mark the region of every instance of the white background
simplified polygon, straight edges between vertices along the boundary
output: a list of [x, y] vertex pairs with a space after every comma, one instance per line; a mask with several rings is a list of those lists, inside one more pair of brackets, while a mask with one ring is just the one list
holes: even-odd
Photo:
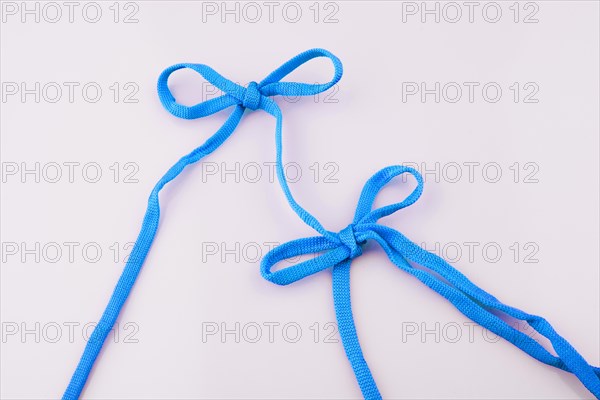
[[[254, 6], [226, 4], [235, 14], [223, 14], [222, 3], [138, 1], [130, 4], [99, 1], [102, 17], [93, 24], [95, 6], [77, 2], [71, 23], [66, 5], [57, 2], [63, 16], [55, 23], [56, 7], [27, 2], [38, 14], [22, 14], [22, 3], [3, 2], [1, 56], [2, 255], [1, 284], [1, 396], [7, 399], [56, 398], [62, 394], [85, 345], [83, 327], [100, 317], [124, 264], [113, 259], [126, 256], [125, 245], [136, 238], [151, 187], [172, 163], [208, 138], [224, 122], [227, 112], [193, 122], [177, 119], [161, 108], [154, 85], [163, 68], [179, 62], [205, 63], [236, 82], [257, 81], [293, 55], [313, 47], [327, 48], [343, 60], [345, 73], [337, 88], [317, 98], [278, 100], [284, 112], [284, 159], [301, 167], [302, 178], [291, 186], [298, 200], [332, 231], [349, 224], [362, 186], [370, 175], [388, 165], [411, 162], [439, 172], [426, 175], [425, 193], [419, 203], [382, 221], [432, 250], [438, 242], [443, 254], [473, 281], [508, 304], [547, 318], [594, 366], [600, 364], [599, 193], [598, 2], [543, 1], [517, 4], [517, 22], [513, 2], [497, 2], [503, 15], [493, 24], [495, 7], [478, 2], [470, 23], [468, 7], [459, 2], [463, 17], [452, 24], [455, 10], [439, 2], [440, 18], [407, 12], [422, 3], [356, 1], [277, 3], [269, 21], [268, 6], [259, 1], [260, 19]], [[106, 344], [83, 395], [92, 399], [203, 398], [355, 398], [361, 396], [341, 345], [325, 339], [335, 321], [328, 271], [285, 288], [262, 280], [255, 250], [267, 251], [268, 244], [314, 234], [291, 212], [277, 184], [269, 180], [267, 163], [274, 161], [274, 120], [257, 111], [246, 116], [232, 138], [205, 161], [187, 170], [161, 194], [162, 218], [158, 236], [120, 319], [117, 338]], [[353, 304], [362, 347], [384, 397], [407, 399], [478, 398], [543, 399], [592, 398], [574, 376], [542, 364], [476, 326], [436, 294], [393, 266], [375, 244], [353, 263], [352, 286]], [[174, 74], [170, 84], [177, 98], [188, 105], [204, 99], [210, 87], [190, 71]], [[463, 89], [463, 98], [451, 104], [452, 91], [435, 103], [434, 95], [404, 97], [407, 82], [425, 83], [429, 89], [456, 81]], [[312, 61], [292, 76], [296, 81], [328, 81], [332, 69], [323, 61]], [[398, 199], [412, 183], [397, 182], [377, 200], [380, 205]], [[484, 99], [481, 88], [490, 81], [503, 89], [497, 103]], [[96, 103], [84, 99], [81, 88], [90, 82], [103, 89]], [[234, 330], [239, 322], [239, 336], [202, 335], [209, 325]], [[207, 246], [235, 248], [237, 242], [240, 250], [229, 255], [208, 255]], [[33, 88], [40, 82], [39, 95], [9, 95], [10, 88]], [[55, 93], [42, 90], [50, 82], [63, 88], [62, 98], [52, 104]], [[479, 83], [471, 103], [464, 81]], [[100, 167], [102, 179], [92, 184], [95, 169], [81, 170], [89, 164]], [[78, 162], [71, 183], [64, 163]], [[40, 176], [21, 174], [23, 167], [33, 169], [39, 163]], [[263, 165], [261, 180], [253, 182], [255, 164]], [[77, 82], [72, 103], [65, 82]], [[52, 184], [56, 162], [61, 166], [62, 178]], [[220, 174], [240, 163], [240, 175]], [[516, 103], [511, 87], [517, 81], [521, 95]], [[72, 260], [64, 243], [76, 242]], [[268, 323], [277, 324], [270, 344]], [[533, 88], [538, 92], [528, 102], [523, 99]], [[103, 250], [99, 261], [93, 261], [95, 248]], [[256, 324], [263, 335], [253, 344]], [[55, 262], [54, 242], [63, 250]], [[478, 163], [470, 180], [468, 163]], [[498, 168], [503, 175], [493, 184]], [[302, 335], [293, 342], [298, 326]]]

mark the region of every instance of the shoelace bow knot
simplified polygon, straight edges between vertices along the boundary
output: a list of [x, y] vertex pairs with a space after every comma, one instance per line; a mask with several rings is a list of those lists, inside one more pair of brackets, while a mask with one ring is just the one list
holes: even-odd
[[[203, 64], [180, 63], [165, 69], [159, 77], [157, 88], [160, 100], [164, 107], [175, 116], [186, 119], [193, 119], [207, 116], [236, 105], [243, 109], [257, 110], [261, 109], [275, 116], [280, 115], [280, 109], [270, 96], [309, 96], [318, 94], [327, 90], [337, 83], [342, 75], [343, 71], [341, 62], [336, 56], [324, 49], [312, 49], [298, 55], [282, 65], [260, 82], [252, 81], [245, 87], [227, 79], [210, 67]], [[223, 92], [223, 95], [207, 100], [193, 106], [187, 106], [177, 103], [168, 86], [168, 78], [174, 71], [186, 68], [194, 70], [210, 83]], [[332, 62], [334, 69], [334, 75], [330, 82], [322, 84], [313, 84], [297, 82], [282, 82], [281, 80], [306, 62], [317, 57], [326, 57]]]
[[[386, 239], [389, 228], [377, 223], [378, 220], [412, 204], [421, 196], [423, 188], [423, 181], [421, 175], [414, 169], [402, 166], [393, 166], [380, 171], [367, 182], [360, 197], [353, 222], [337, 233], [327, 231], [324, 235], [298, 239], [285, 243], [273, 249], [264, 256], [261, 265], [261, 272], [264, 278], [272, 282], [282, 285], [286, 285], [323, 270], [331, 268], [362, 255], [362, 247], [370, 238], [381, 242]], [[401, 202], [371, 210], [376, 196], [391, 179], [404, 173], [408, 173], [416, 179], [417, 185], [411, 194]], [[276, 271], [270, 271], [274, 265], [289, 258], [325, 252], [316, 257]]]
[[[279, 285], [286, 285], [327, 269], [332, 269], [333, 298], [339, 333], [345, 350], [363, 395], [367, 399], [380, 399], [381, 396], [361, 349], [352, 314], [350, 292], [350, 268], [352, 260], [362, 254], [361, 246], [369, 240], [377, 241], [393, 263], [399, 268], [412, 275], [448, 300], [466, 316], [497, 335], [502, 337], [541, 362], [574, 373], [595, 396], [600, 398], [600, 368], [589, 365], [565, 339], [558, 335], [545, 319], [506, 305], [474, 284], [440, 257], [423, 249], [392, 228], [379, 224], [378, 220], [412, 204], [418, 200], [423, 191], [423, 180], [420, 174], [412, 168], [403, 166], [392, 166], [380, 170], [367, 181], [361, 193], [353, 222], [338, 233], [327, 231], [320, 226], [312, 226], [322, 235], [289, 241], [273, 249], [265, 255], [261, 263], [261, 273], [264, 278]], [[415, 189], [403, 201], [372, 210], [376, 196], [393, 178], [406, 173], [412, 175], [417, 182]], [[550, 341], [558, 357], [552, 354], [528, 334], [516, 329], [497, 314], [526, 322], [541, 335]], [[321, 255], [275, 271], [271, 269], [279, 262], [295, 257], [317, 254]], [[426, 268], [414, 268], [411, 262]]]

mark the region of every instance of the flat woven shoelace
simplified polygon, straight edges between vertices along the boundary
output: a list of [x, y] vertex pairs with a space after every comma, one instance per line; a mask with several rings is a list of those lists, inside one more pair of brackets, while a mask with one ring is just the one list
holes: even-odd
[[[382, 169], [367, 181], [362, 191], [353, 222], [339, 232], [328, 231], [309, 213], [296, 202], [291, 193], [283, 171], [282, 154], [282, 112], [269, 95], [306, 96], [323, 92], [338, 82], [342, 74], [342, 65], [337, 57], [324, 49], [313, 49], [300, 54], [284, 64], [259, 83], [252, 82], [245, 88], [228, 80], [209, 67], [199, 64], [178, 64], [166, 69], [159, 77], [158, 92], [163, 106], [177, 117], [192, 119], [208, 116], [231, 106], [236, 106], [222, 127], [201, 146], [179, 160], [158, 182], [151, 193], [140, 233], [107, 307], [89, 340], [63, 399], [74, 399], [79, 397], [95, 361], [126, 300], [139, 273], [157, 231], [160, 211], [158, 194], [165, 184], [174, 179], [186, 166], [196, 162], [216, 149], [231, 135], [240, 121], [246, 108], [253, 110], [262, 109], [276, 118], [276, 169], [279, 182], [291, 207], [305, 223], [317, 231], [320, 235], [291, 241], [278, 246], [265, 255], [261, 263], [261, 273], [264, 278], [279, 285], [287, 285], [326, 269], [332, 269], [333, 292], [335, 311], [342, 343], [364, 397], [378, 400], [381, 396], [362, 353], [352, 315], [350, 295], [350, 269], [352, 260], [362, 254], [362, 246], [369, 240], [374, 240], [381, 246], [396, 266], [412, 275], [448, 300], [465, 315], [485, 328], [502, 337], [541, 362], [574, 374], [595, 397], [600, 398], [600, 368], [589, 365], [575, 349], [557, 333], [545, 319], [506, 305], [478, 287], [441, 258], [417, 246], [398, 231], [380, 224], [378, 220], [412, 204], [420, 198], [423, 188], [423, 179], [415, 169], [402, 166], [393, 166]], [[183, 106], [176, 102], [167, 85], [169, 74], [183, 68], [191, 68], [226, 94], [193, 106]], [[326, 84], [311, 84], [280, 81], [301, 65], [315, 57], [326, 57], [332, 61], [334, 68], [334, 78]], [[394, 178], [403, 174], [411, 174], [418, 184], [411, 194], [403, 201], [372, 210], [378, 192]], [[556, 354], [552, 354], [530, 336], [516, 329], [502, 318], [507, 316], [525, 322], [550, 341]], [[278, 263], [289, 258], [320, 253], [315, 257], [276, 271], [271, 270]], [[416, 269], [411, 263], [422, 266]]]
[[[75, 399], [79, 397], [95, 361], [125, 302], [129, 295], [151, 246], [157, 231], [160, 217], [159, 192], [169, 182], [178, 176], [185, 167], [198, 161], [218, 148], [234, 132], [246, 109], [263, 110], [276, 118], [276, 174], [288, 201], [304, 222], [313, 226], [320, 226], [319, 222], [296, 202], [291, 193], [285, 177], [282, 159], [282, 113], [280, 108], [269, 96], [310, 96], [326, 91], [338, 82], [342, 75], [342, 65], [339, 59], [328, 51], [321, 49], [312, 49], [295, 56], [275, 70], [259, 83], [251, 82], [245, 88], [225, 78], [208, 66], [200, 64], [179, 64], [171, 66], [162, 72], [158, 80], [158, 95], [164, 107], [175, 116], [186, 119], [201, 118], [234, 106], [233, 111], [220, 129], [202, 145], [183, 157], [169, 169], [154, 187], [149, 197], [147, 209], [138, 238], [105, 310], [102, 316], [89, 339], [78, 365], [64, 394], [62, 399]], [[222, 96], [211, 99], [192, 106], [185, 106], [177, 103], [168, 86], [168, 78], [173, 72], [185, 68], [192, 69], [217, 88], [224, 92]], [[334, 65], [334, 76], [330, 82], [323, 84], [312, 84], [292, 82], [281, 82], [282, 79], [306, 62], [319, 57], [327, 57]]]

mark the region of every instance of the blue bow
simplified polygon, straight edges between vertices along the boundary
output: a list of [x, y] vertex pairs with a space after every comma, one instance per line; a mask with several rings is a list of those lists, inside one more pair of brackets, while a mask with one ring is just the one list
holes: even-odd
[[[337, 83], [341, 77], [343, 72], [342, 65], [339, 59], [331, 53], [323, 49], [313, 49], [302, 53], [291, 59], [275, 70], [259, 83], [253, 81], [244, 87], [227, 79], [210, 67], [202, 64], [193, 64], [183, 63], [174, 65], [164, 70], [159, 78], [157, 87], [160, 100], [165, 108], [175, 116], [186, 119], [192, 119], [201, 118], [218, 112], [232, 106], [239, 106], [240, 110], [247, 108], [253, 110], [261, 109], [274, 116], [280, 115], [281, 111], [277, 105], [269, 96], [309, 96], [324, 92]], [[225, 94], [192, 106], [185, 106], [176, 102], [167, 84], [169, 76], [174, 72], [187, 67], [197, 72]], [[332, 61], [334, 68], [334, 75], [331, 81], [324, 84], [313, 84], [293, 82], [280, 82], [283, 78], [308, 61], [318, 57], [326, 57]]]
[[[558, 335], [545, 319], [506, 305], [478, 287], [441, 258], [416, 245], [398, 231], [377, 223], [378, 220], [414, 203], [422, 195], [423, 181], [421, 175], [412, 168], [401, 166], [391, 166], [381, 170], [368, 180], [361, 194], [353, 222], [338, 233], [321, 230], [320, 226], [315, 228], [323, 235], [294, 240], [278, 246], [265, 255], [260, 266], [263, 278], [280, 285], [287, 285], [323, 270], [331, 268], [335, 311], [342, 343], [363, 395], [367, 399], [379, 399], [381, 396], [362, 353], [352, 315], [350, 296], [350, 268], [352, 260], [362, 254], [362, 245], [371, 239], [379, 243], [396, 266], [412, 275], [448, 300], [464, 314], [485, 328], [502, 337], [538, 360], [552, 366], [575, 374], [596, 397], [600, 397], [600, 368], [589, 365], [582, 357], [565, 339]], [[372, 206], [379, 191], [395, 177], [405, 173], [412, 175], [417, 180], [417, 186], [405, 200], [373, 210]], [[530, 336], [514, 328], [502, 319], [498, 314], [504, 314], [527, 323], [539, 333], [549, 339], [558, 357], [553, 355]], [[291, 257], [321, 253], [316, 257], [276, 271], [270, 270], [278, 263]], [[415, 268], [411, 263], [420, 265], [426, 268]]]
[[[289, 202], [305, 222], [320, 226], [314, 217], [300, 207], [291, 194], [284, 174], [282, 158], [282, 112], [274, 101], [268, 97], [276, 95], [293, 96], [310, 96], [326, 91], [338, 82], [342, 75], [342, 65], [339, 59], [327, 50], [319, 49], [312, 49], [297, 55], [271, 73], [259, 83], [252, 82], [245, 88], [225, 78], [208, 66], [200, 64], [178, 64], [170, 67], [163, 71], [158, 80], [158, 92], [160, 100], [165, 108], [175, 116], [186, 119], [195, 119], [210, 115], [235, 105], [235, 108], [220, 129], [203, 144], [182, 158], [170, 168], [154, 187], [150, 195], [146, 212], [139, 235], [107, 306], [88, 342], [78, 365], [64, 394], [62, 399], [77, 399], [81, 393], [96, 359], [124, 304], [130, 293], [152, 244], [158, 228], [160, 215], [159, 192], [169, 182], [179, 175], [185, 167], [196, 162], [218, 148], [234, 132], [246, 109], [256, 110], [261, 109], [276, 117], [276, 170], [279, 181]], [[193, 106], [187, 106], [177, 103], [168, 86], [168, 78], [174, 72], [183, 68], [189, 68], [194, 70], [215, 86], [224, 92], [222, 96], [202, 102]], [[325, 84], [312, 84], [293, 82], [280, 82], [283, 78], [308, 61], [320, 57], [326, 57], [332, 62], [334, 69], [333, 79]]]

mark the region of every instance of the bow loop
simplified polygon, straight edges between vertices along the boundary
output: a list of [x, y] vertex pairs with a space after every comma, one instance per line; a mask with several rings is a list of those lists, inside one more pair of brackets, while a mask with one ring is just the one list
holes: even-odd
[[[216, 113], [225, 109], [238, 103], [239, 96], [243, 96], [245, 89], [239, 85], [230, 81], [219, 74], [211, 68], [202, 64], [193, 64], [183, 63], [171, 66], [164, 70], [159, 77], [157, 87], [159, 98], [163, 106], [172, 114], [180, 118], [187, 119], [192, 119], [201, 118]], [[227, 94], [201, 102], [192, 106], [188, 106], [178, 103], [170, 90], [168, 86], [168, 80], [171, 74], [181, 69], [191, 69], [197, 72], [209, 82], [219, 89]]]
[[[348, 250], [343, 246], [328, 239], [323, 236], [315, 236], [293, 240], [282, 244], [269, 251], [263, 258], [261, 262], [261, 275], [267, 280], [280, 285], [287, 285], [302, 279], [306, 277], [331, 267], [348, 258]], [[271, 271], [272, 267], [281, 262], [300, 256], [313, 254], [324, 253], [316, 257], [281, 269], [276, 271]]]
[[[262, 89], [263, 95], [268, 96], [276, 95], [289, 96], [309, 96], [324, 92], [333, 86], [340, 80], [343, 73], [343, 69], [341, 61], [329, 51], [323, 49], [315, 48], [299, 54], [280, 66], [258, 84]], [[313, 59], [324, 57], [331, 61], [334, 68], [334, 75], [329, 82], [322, 84], [314, 84], [294, 82], [281, 82], [282, 79], [297, 69], [302, 65]]]
[[[361, 193], [354, 219], [354, 224], [363, 224], [374, 223], [378, 220], [412, 204], [418, 200], [422, 193], [423, 189], [423, 180], [421, 174], [416, 170], [410, 167], [398, 165], [386, 167], [375, 174], [367, 181]], [[406, 173], [411, 175], [415, 178], [417, 185], [413, 190], [403, 201], [378, 208], [374, 210], [372, 208], [377, 195], [392, 179]]]

